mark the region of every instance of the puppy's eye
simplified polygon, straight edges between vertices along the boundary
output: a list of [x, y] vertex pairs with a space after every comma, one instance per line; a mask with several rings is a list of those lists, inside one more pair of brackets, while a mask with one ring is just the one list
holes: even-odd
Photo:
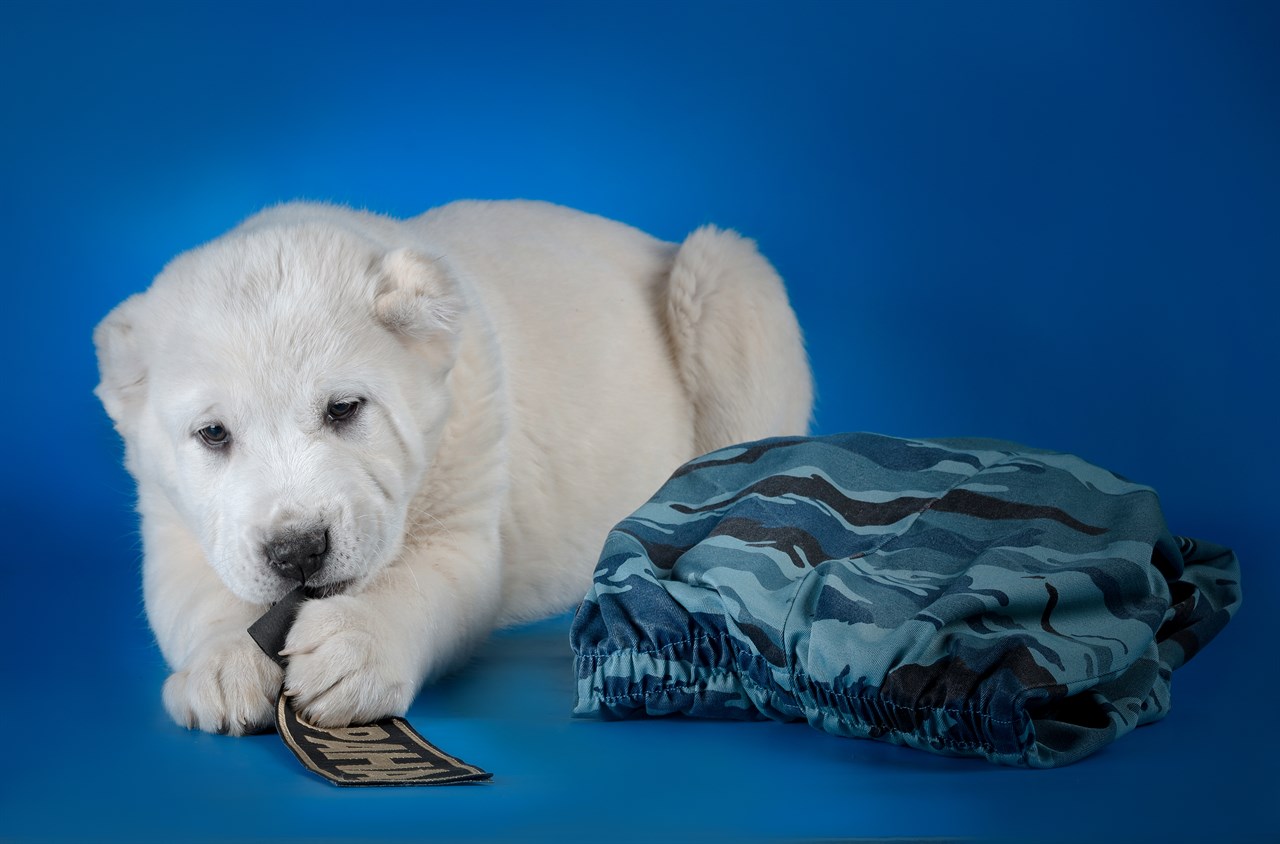
[[225, 427], [220, 424], [215, 423], [207, 426], [199, 430], [198, 433], [204, 443], [212, 447], [220, 447], [226, 444], [230, 438], [229, 433]]
[[351, 419], [356, 413], [360, 404], [359, 400], [349, 399], [345, 399], [331, 402], [327, 408], [327, 419], [331, 422], [339, 422]]

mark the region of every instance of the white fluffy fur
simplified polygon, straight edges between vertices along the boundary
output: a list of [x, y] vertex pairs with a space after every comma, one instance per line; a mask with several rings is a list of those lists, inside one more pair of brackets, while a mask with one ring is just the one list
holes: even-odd
[[[95, 331], [102, 379], [97, 392], [126, 443], [126, 464], [137, 481], [145, 547], [144, 586], [147, 615], [173, 673], [163, 691], [169, 713], [184, 725], [237, 734], [266, 722], [281, 676], [244, 633], [247, 626], [292, 585], [265, 561], [263, 537], [283, 524], [322, 523], [329, 527], [330, 556], [311, 584], [346, 584], [341, 594], [305, 602], [289, 638], [286, 689], [318, 724], [339, 725], [405, 711], [422, 681], [452, 664], [494, 627], [567, 609], [583, 596], [606, 531], [653, 492], [680, 463], [709, 449], [762, 436], [805, 433], [811, 405], [810, 377], [799, 330], [779, 278], [749, 240], [705, 226], [677, 248], [616, 222], [537, 202], [459, 202], [404, 221], [327, 205], [293, 203], [258, 214], [225, 236], [175, 259], [148, 290], [121, 303]], [[362, 399], [355, 422], [339, 430], [324, 420], [329, 401]], [[196, 432], [216, 422], [231, 433], [228, 447], [211, 449]]]

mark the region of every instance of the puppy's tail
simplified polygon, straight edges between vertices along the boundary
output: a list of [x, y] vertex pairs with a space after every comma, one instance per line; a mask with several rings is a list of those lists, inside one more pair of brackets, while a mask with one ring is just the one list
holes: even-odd
[[812, 381], [801, 333], [780, 277], [751, 241], [731, 231], [704, 226], [692, 233], [679, 248], [670, 274], [665, 314], [680, 376], [695, 410], [695, 444], [698, 455], [730, 444], [779, 435], [807, 434], [813, 399]]

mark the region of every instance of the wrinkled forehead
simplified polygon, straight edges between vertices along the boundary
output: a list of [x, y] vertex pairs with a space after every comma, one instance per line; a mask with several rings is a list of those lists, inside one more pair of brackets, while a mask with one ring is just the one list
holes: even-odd
[[157, 388], [175, 395], [195, 392], [289, 406], [312, 400], [316, 391], [337, 393], [363, 385], [375, 386], [399, 348], [394, 337], [377, 323], [372, 313], [376, 282], [371, 267], [374, 257], [368, 248], [337, 237], [318, 237], [307, 231], [286, 236], [271, 232], [217, 242], [174, 263], [157, 282], [152, 312], [152, 372]]
[[377, 387], [388, 368], [385, 364], [394, 353], [394, 339], [369, 319], [366, 324], [347, 325], [317, 322], [310, 325], [262, 320], [214, 320], [174, 323], [157, 349], [157, 361], [152, 371], [156, 388], [176, 391], [186, 386], [198, 386], [224, 393], [255, 396], [261, 402], [291, 404], [296, 397], [313, 395], [317, 390], [335, 393]]
[[299, 319], [337, 319], [368, 315], [378, 285], [375, 266], [382, 252], [376, 245], [349, 232], [317, 225], [298, 225], [228, 235], [177, 257], [161, 274], [152, 287], [151, 295], [159, 300], [162, 308], [176, 309], [200, 318], [226, 317], [233, 321], [261, 320], [285, 323]]

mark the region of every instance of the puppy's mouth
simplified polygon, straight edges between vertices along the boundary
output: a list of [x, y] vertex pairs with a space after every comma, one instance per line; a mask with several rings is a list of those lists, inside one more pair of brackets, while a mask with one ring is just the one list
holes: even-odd
[[306, 586], [306, 593], [309, 598], [314, 599], [321, 599], [331, 597], [342, 594], [355, 584], [355, 580], [344, 580], [331, 583]]

